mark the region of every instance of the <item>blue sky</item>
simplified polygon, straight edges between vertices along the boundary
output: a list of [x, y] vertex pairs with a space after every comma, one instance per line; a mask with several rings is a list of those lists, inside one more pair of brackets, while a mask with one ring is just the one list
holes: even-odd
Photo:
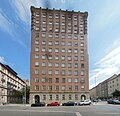
[[96, 84], [108, 78], [114, 74], [119, 74], [120, 72], [120, 6], [120, 0], [65, 0], [47, 0], [47, 2], [44, 1], [46, 0], [0, 0], [0, 62], [5, 63], [12, 67], [18, 74], [20, 76], [23, 78], [28, 79], [30, 78], [30, 73], [29, 75], [30, 70], [29, 65], [30, 67], [30, 51], [31, 41], [30, 20], [30, 6], [32, 5], [36, 7], [43, 7], [45, 8], [47, 4], [50, 8], [62, 9], [66, 10], [66, 9], [70, 10], [79, 11], [88, 11], [89, 14], [88, 19], [88, 39], [89, 61], [89, 76], [90, 88], [91, 88], [95, 86], [95, 77], [96, 79]]

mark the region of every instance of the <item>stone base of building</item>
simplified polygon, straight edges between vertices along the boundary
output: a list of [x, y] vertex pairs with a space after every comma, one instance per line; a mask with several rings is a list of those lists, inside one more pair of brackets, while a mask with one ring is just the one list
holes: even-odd
[[45, 102], [46, 103], [57, 101], [61, 103], [64, 103], [70, 101], [80, 102], [81, 100], [90, 99], [89, 92], [64, 92], [54, 93], [50, 92], [52, 93], [48, 92], [49, 93], [45, 92], [47, 93], [43, 92], [45, 93], [39, 92], [30, 92], [30, 104], [41, 102]]

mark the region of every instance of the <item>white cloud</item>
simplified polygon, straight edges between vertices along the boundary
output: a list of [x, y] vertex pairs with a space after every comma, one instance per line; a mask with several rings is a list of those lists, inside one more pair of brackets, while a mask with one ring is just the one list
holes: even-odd
[[4, 57], [0, 56], [0, 61], [1, 63], [5, 63]]
[[41, 0], [37, 1], [39, 0], [14, 0], [10, 1], [11, 4], [11, 7], [12, 5], [20, 19], [27, 24], [30, 24], [30, 6], [33, 6], [31, 5], [38, 7], [42, 6], [41, 5]]
[[96, 84], [100, 83], [101, 82], [106, 79], [115, 74], [119, 74], [120, 72], [120, 39], [117, 39], [113, 44], [113, 45], [107, 54], [94, 65], [96, 65], [96, 69], [91, 70], [90, 73], [90, 88], [94, 86], [93, 85], [95, 86], [95, 77], [96, 79]]
[[10, 27], [11, 23], [11, 21], [10, 21], [8, 17], [7, 19], [7, 17], [3, 11], [2, 10], [1, 8], [0, 11], [0, 28], [11, 35], [12, 35], [11, 25]]

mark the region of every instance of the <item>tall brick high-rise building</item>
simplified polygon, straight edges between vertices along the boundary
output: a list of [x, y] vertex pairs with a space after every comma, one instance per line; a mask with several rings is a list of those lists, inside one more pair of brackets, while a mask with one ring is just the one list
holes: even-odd
[[51, 101], [58, 101], [62, 102], [71, 101], [79, 101], [82, 99], [88, 99], [89, 97], [89, 89], [88, 60], [87, 37], [87, 21], [88, 13], [86, 12], [65, 11], [63, 10], [50, 9], [36, 8], [32, 6], [31, 9], [31, 34], [32, 32], [31, 39], [32, 39], [31, 44], [30, 74], [31, 78], [30, 99], [30, 103], [40, 102], [42, 101], [47, 103]]

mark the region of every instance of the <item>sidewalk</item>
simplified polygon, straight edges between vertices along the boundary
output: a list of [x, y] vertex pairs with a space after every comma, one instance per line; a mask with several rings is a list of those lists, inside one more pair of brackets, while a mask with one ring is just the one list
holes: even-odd
[[106, 105], [107, 103], [107, 101], [102, 101], [98, 102], [93, 102], [93, 105]]

